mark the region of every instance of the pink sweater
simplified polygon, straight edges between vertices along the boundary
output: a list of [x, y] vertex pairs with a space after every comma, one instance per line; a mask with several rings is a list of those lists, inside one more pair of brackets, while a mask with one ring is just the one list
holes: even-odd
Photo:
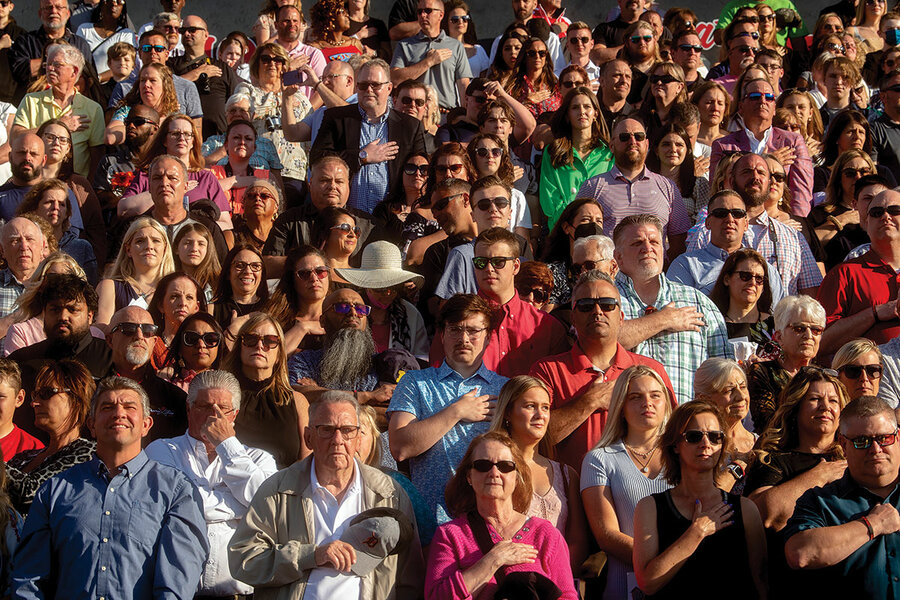
[[[462, 573], [483, 557], [466, 517], [462, 516], [439, 527], [430, 545], [425, 585], [425, 596], [427, 600], [468, 600], [473, 598], [463, 580]], [[513, 538], [517, 542], [531, 544], [539, 551], [536, 563], [508, 567], [508, 571], [533, 571], [548, 577], [562, 590], [562, 600], [578, 600], [571, 571], [568, 547], [560, 532], [546, 520], [531, 516]], [[482, 589], [477, 598], [481, 600], [492, 599], [498, 584], [493, 577]], [[494, 542], [498, 542], [502, 539], [489, 524], [488, 529]]]

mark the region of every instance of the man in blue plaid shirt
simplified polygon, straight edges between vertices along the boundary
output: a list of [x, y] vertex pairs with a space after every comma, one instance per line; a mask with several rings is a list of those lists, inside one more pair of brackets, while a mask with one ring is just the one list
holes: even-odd
[[723, 317], [712, 301], [697, 290], [671, 281], [662, 273], [664, 260], [663, 225], [654, 215], [629, 215], [618, 223], [613, 233], [616, 250], [614, 255], [620, 269], [616, 282], [621, 295], [621, 307], [626, 321], [618, 339], [621, 344], [639, 354], [653, 358], [663, 364], [671, 380], [679, 404], [693, 399], [693, 374], [706, 358], [721, 357], [733, 358]]

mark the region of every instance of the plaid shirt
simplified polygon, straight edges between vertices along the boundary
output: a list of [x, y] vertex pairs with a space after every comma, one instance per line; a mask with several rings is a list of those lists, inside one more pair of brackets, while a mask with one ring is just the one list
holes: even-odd
[[14, 275], [8, 268], [4, 268], [0, 273], [0, 318], [4, 317], [10, 314], [13, 310], [15, 302], [25, 289], [24, 285], [19, 282]]
[[[744, 246], [757, 250], [768, 262], [776, 267], [781, 277], [787, 295], [797, 295], [801, 289], [819, 287], [823, 278], [811, 250], [802, 233], [771, 217], [764, 211], [757, 217], [750, 220], [750, 225], [744, 235]], [[706, 216], [702, 210], [698, 217], [698, 224], [688, 232], [687, 253], [692, 252], [709, 244], [709, 230], [701, 225]]]
[[730, 345], [724, 320], [719, 310], [709, 299], [696, 289], [668, 280], [664, 274], [660, 274], [660, 289], [655, 302], [649, 306], [643, 302], [634, 288], [632, 280], [620, 271], [615, 280], [621, 296], [621, 307], [625, 319], [638, 319], [673, 302], [679, 307], [690, 306], [696, 307], [703, 315], [705, 324], [700, 331], [662, 332], [637, 345], [634, 352], [654, 359], [663, 364], [671, 380], [679, 405], [693, 399], [693, 381], [694, 373], [703, 361], [711, 357], [734, 358]]

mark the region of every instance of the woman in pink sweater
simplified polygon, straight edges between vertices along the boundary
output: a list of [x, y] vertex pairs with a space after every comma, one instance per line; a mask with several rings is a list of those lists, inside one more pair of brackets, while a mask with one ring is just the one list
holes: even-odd
[[[562, 591], [561, 599], [577, 600], [566, 542], [556, 528], [546, 520], [525, 515], [531, 500], [530, 474], [517, 447], [506, 434], [498, 432], [490, 432], [474, 438], [445, 492], [446, 503], [455, 519], [439, 527], [431, 543], [425, 587], [427, 600], [491, 600], [498, 588], [498, 579], [515, 579], [516, 572], [535, 572], [545, 577]], [[481, 543], [476, 541], [480, 530], [486, 534]], [[486, 553], [481, 547], [492, 546]]]

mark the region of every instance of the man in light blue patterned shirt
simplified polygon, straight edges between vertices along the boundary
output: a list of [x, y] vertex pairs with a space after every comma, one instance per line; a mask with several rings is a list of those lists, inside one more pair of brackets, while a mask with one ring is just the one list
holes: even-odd
[[706, 358], [717, 357], [733, 358], [723, 317], [711, 300], [695, 289], [669, 280], [662, 272], [664, 256], [662, 224], [654, 215], [631, 215], [622, 219], [612, 233], [616, 248], [614, 255], [621, 270], [616, 280], [621, 296], [621, 307], [626, 321], [619, 335], [619, 343], [637, 353], [652, 358], [663, 364], [672, 382], [679, 404], [693, 400], [693, 374]]

